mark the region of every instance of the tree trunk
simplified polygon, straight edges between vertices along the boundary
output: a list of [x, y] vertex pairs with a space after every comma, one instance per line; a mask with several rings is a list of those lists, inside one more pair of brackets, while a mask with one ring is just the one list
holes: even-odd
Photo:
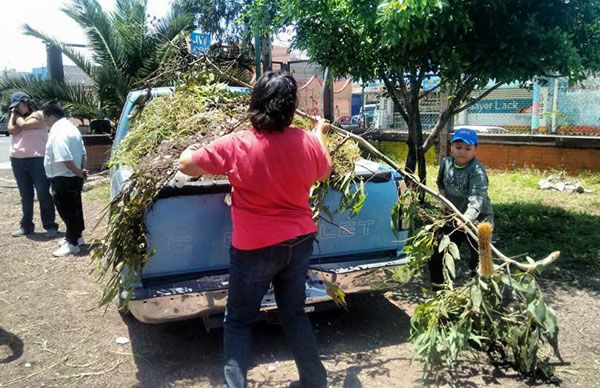
[[[408, 118], [408, 138], [407, 142], [408, 148], [408, 153], [406, 163], [406, 170], [413, 174], [417, 173], [420, 181], [422, 184], [426, 184], [426, 166], [423, 145], [423, 135], [420, 117], [419, 102], [418, 95], [411, 95], [409, 101], [406, 102], [405, 106]], [[423, 191], [420, 194], [420, 201], [424, 200]]]

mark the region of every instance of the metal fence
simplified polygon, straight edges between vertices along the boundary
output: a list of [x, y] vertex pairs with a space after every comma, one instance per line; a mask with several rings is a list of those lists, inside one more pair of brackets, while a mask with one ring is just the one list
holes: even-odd
[[[508, 133], [516, 133], [600, 136], [600, 78], [591, 77], [577, 84], [572, 83], [566, 78], [539, 78], [527, 87], [516, 84], [503, 85], [487, 95], [481, 100], [454, 117], [454, 126], [461, 125], [488, 127], [500, 127]], [[407, 126], [390, 99], [385, 97], [385, 89], [381, 83], [375, 82], [364, 85], [348, 79], [341, 79], [334, 82], [334, 117], [358, 115], [364, 107], [374, 107], [375, 115], [371, 123], [373, 129], [383, 132], [407, 131]], [[299, 108], [312, 115], [322, 116], [322, 105], [323, 67], [306, 61], [292, 61], [286, 66], [299, 83]], [[443, 97], [440, 91], [433, 90], [420, 102], [421, 122], [424, 130], [428, 131], [436, 124], [440, 111]], [[477, 97], [488, 89], [483, 89], [472, 92], [472, 97]]]
[[[454, 117], [454, 125], [463, 125], [489, 127], [500, 127], [511, 133], [547, 134], [568, 135], [600, 135], [600, 78], [590, 78], [580, 83], [574, 84], [569, 82], [568, 78], [540, 78], [528, 87], [522, 87], [517, 84], [504, 85], [492, 92], [476, 103]], [[431, 101], [421, 105], [423, 126], [425, 130], [434, 124], [435, 110], [439, 111], [440, 96], [437, 92], [437, 98], [431, 95]], [[487, 90], [473, 91], [472, 96], [476, 98]]]

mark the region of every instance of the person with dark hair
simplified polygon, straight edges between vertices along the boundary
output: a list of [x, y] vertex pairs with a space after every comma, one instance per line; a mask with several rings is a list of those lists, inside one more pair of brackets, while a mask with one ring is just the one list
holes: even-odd
[[28, 94], [20, 91], [11, 94], [10, 113], [7, 128], [11, 135], [11, 145], [9, 153], [12, 169], [21, 196], [22, 216], [19, 229], [12, 234], [13, 238], [32, 234], [36, 228], [33, 222], [34, 204], [34, 188], [37, 193], [43, 227], [46, 231], [45, 238], [54, 238], [57, 234], [58, 226], [55, 220], [55, 210], [49, 189], [51, 187], [44, 171], [44, 158], [46, 142], [48, 137], [48, 126], [39, 110]]
[[51, 179], [51, 193], [58, 212], [66, 226], [66, 237], [59, 245], [58, 249], [53, 252], [54, 257], [62, 257], [78, 253], [83, 242], [82, 233], [85, 228], [81, 195], [84, 181], [87, 177], [87, 170], [85, 169], [86, 153], [81, 134], [77, 127], [68, 121], [62, 108], [57, 102], [49, 102], [42, 106], [43, 114], [51, 125], [44, 163], [46, 174]]
[[179, 171], [187, 175], [196, 176], [204, 174], [227, 175], [232, 188], [232, 212], [233, 234], [230, 250], [230, 267], [228, 297], [224, 323], [225, 387], [246, 387], [248, 362], [251, 351], [251, 328], [259, 313], [262, 299], [272, 283], [284, 331], [290, 343], [301, 381], [293, 383], [305, 387], [324, 387], [328, 384], [326, 371], [318, 355], [317, 343], [309, 320], [305, 313], [305, 282], [317, 227], [313, 219], [309, 201], [309, 192], [315, 181], [328, 179], [332, 167], [324, 137], [330, 126], [321, 120], [311, 133], [291, 126], [297, 104], [297, 86], [293, 77], [287, 73], [267, 72], [257, 80], [252, 92], [248, 112], [253, 128], [228, 134], [203, 147], [192, 145], [182, 153], [179, 160]]

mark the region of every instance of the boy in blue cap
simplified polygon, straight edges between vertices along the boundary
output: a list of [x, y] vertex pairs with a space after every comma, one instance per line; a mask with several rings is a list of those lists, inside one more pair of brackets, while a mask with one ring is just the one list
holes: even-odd
[[[484, 166], [476, 157], [478, 138], [477, 133], [470, 129], [458, 129], [451, 138], [451, 148], [449, 157], [444, 158], [440, 166], [437, 181], [439, 192], [451, 202], [464, 216], [468, 220], [476, 224], [485, 221], [493, 223], [493, 210], [488, 194], [488, 177]], [[441, 229], [441, 235], [448, 234], [453, 242], [460, 246], [464, 241], [468, 242], [471, 254], [470, 267], [473, 272], [476, 268], [478, 263], [478, 255], [477, 242], [460, 229], [452, 222]], [[430, 277], [434, 289], [439, 289], [444, 282], [443, 271], [443, 254], [438, 252], [437, 243], [429, 263]]]

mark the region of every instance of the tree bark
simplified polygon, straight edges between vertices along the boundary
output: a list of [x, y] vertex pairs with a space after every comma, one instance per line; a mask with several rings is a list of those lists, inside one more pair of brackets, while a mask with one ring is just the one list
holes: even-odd
[[[408, 131], [409, 131], [407, 144], [408, 146], [408, 153], [406, 163], [406, 169], [412, 173], [418, 175], [419, 180], [422, 184], [426, 184], [426, 166], [423, 145], [423, 137], [422, 126], [420, 118], [419, 101], [418, 93], [414, 93], [412, 92], [407, 96], [409, 101], [405, 101], [405, 107], [408, 118]], [[419, 199], [424, 200], [424, 193]]]

